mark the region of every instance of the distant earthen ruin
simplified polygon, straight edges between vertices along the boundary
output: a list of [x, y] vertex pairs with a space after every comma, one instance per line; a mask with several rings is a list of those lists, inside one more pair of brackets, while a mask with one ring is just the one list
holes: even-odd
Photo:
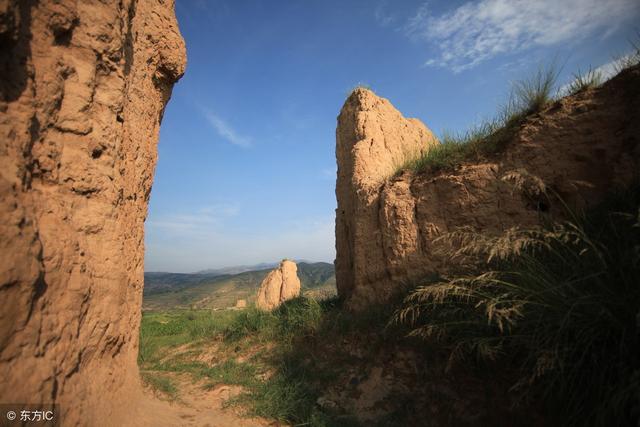
[[295, 262], [285, 259], [279, 265], [267, 275], [261, 284], [257, 294], [256, 307], [260, 309], [269, 311], [274, 309], [284, 302], [300, 295], [301, 283], [297, 273], [297, 266]]

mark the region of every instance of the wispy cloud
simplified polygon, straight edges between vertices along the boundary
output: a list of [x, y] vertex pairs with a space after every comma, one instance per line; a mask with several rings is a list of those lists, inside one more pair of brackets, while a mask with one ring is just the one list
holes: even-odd
[[199, 209], [194, 212], [182, 213], [174, 213], [165, 215], [158, 218], [152, 218], [146, 222], [146, 226], [161, 233], [185, 235], [186, 234], [199, 236], [203, 236], [212, 230], [219, 228], [223, 223], [224, 220], [235, 216], [240, 212], [238, 206], [229, 204], [220, 204], [204, 207]]
[[376, 21], [380, 26], [385, 27], [395, 23], [397, 19], [396, 16], [392, 15], [387, 11], [388, 1], [386, 0], [380, 0], [377, 4], [374, 10], [374, 17]]
[[446, 67], [457, 73], [475, 66], [498, 55], [520, 51], [535, 47], [550, 46], [586, 37], [598, 30], [611, 33], [612, 29], [624, 22], [640, 15], [640, 3], [636, 0], [535, 0], [482, 0], [478, 2], [468, 2], [453, 10], [437, 16], [432, 14], [428, 4], [423, 4], [405, 26], [405, 34], [414, 39], [426, 41], [434, 45], [439, 52], [437, 56], [427, 60], [424, 65]]
[[224, 223], [211, 223], [210, 218], [199, 215], [180, 215], [160, 221], [155, 221], [147, 223], [145, 266], [146, 271], [158, 271], [191, 272], [211, 268], [276, 261], [285, 258], [301, 259], [332, 262], [335, 257], [334, 220], [333, 216], [302, 219], [257, 232], [242, 232], [228, 228]]
[[244, 148], [251, 146], [251, 142], [250, 138], [240, 135], [224, 120], [208, 108], [202, 108], [203, 114], [208, 122], [218, 134], [221, 137], [233, 144]]

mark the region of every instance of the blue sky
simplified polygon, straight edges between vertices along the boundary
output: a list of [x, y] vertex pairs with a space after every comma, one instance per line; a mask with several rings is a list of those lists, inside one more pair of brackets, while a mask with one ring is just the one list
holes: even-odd
[[188, 62], [186, 74], [176, 86], [164, 116], [158, 149], [159, 157], [146, 226], [146, 270], [182, 272], [290, 258], [332, 262], [334, 258], [335, 162], [335, 120], [349, 90], [363, 83], [393, 103], [407, 117], [418, 117], [439, 136], [443, 131], [461, 131], [490, 116], [506, 98], [511, 80], [523, 78], [554, 59], [562, 65], [559, 84], [567, 83], [574, 72], [611, 63], [612, 56], [630, 51], [629, 39], [636, 37], [640, 3], [635, 0], [489, 0], [473, 1], [297, 0], [177, 0], [176, 13], [187, 46]]

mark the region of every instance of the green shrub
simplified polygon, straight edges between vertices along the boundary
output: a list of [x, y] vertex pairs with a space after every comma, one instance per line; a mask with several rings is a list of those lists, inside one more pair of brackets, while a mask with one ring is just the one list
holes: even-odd
[[640, 318], [640, 187], [613, 198], [586, 216], [573, 214], [571, 221], [552, 224], [540, 230], [511, 229], [501, 236], [489, 236], [462, 229], [440, 238], [457, 248], [453, 255], [455, 262], [471, 269], [468, 274], [453, 277], [417, 288], [406, 300], [404, 308], [396, 313], [396, 321], [408, 324], [413, 328], [411, 335], [442, 342], [449, 346], [451, 364], [472, 354], [481, 359], [510, 358], [520, 366], [520, 377], [513, 387], [523, 398], [540, 396], [563, 418], [565, 425], [630, 425], [638, 420], [640, 405], [640, 349], [638, 337], [638, 322]]

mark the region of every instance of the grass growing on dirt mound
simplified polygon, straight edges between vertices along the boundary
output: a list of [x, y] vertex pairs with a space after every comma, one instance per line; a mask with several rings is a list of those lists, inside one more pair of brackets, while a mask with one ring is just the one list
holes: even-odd
[[428, 170], [437, 170], [454, 167], [465, 161], [477, 160], [487, 155], [498, 152], [510, 141], [527, 117], [540, 111], [553, 99], [553, 92], [558, 74], [555, 64], [545, 69], [541, 68], [529, 78], [514, 83], [508, 100], [499, 110], [498, 115], [494, 118], [483, 122], [462, 133], [456, 133], [444, 132], [441, 143], [430, 149], [424, 154], [418, 157], [410, 159], [400, 166], [397, 173], [407, 170], [418, 172]]
[[[347, 414], [320, 407], [316, 401], [347, 367], [362, 362], [344, 351], [344, 343], [359, 341], [358, 346], [365, 347], [365, 354], [374, 354], [376, 349], [403, 336], [384, 331], [393, 313], [392, 305], [377, 306], [356, 316], [343, 309], [337, 298], [319, 301], [304, 296], [287, 302], [271, 313], [252, 308], [234, 311], [182, 310], [143, 313], [140, 337], [139, 365], [147, 383], [158, 390], [179, 398], [179, 391], [168, 393], [162, 382], [170, 373], [187, 373], [196, 381], [204, 381], [204, 387], [213, 388], [218, 384], [239, 385], [244, 388], [244, 393], [228, 402], [248, 408], [250, 414], [278, 420], [296, 425], [323, 426], [355, 426], [360, 425]], [[210, 355], [203, 360], [204, 353]]]
[[[531, 76], [513, 83], [507, 100], [498, 110], [496, 117], [486, 120], [464, 132], [444, 132], [440, 143], [422, 155], [408, 160], [398, 167], [396, 176], [407, 169], [414, 172], [433, 171], [453, 168], [467, 161], [476, 161], [502, 151], [512, 139], [528, 117], [541, 111], [560, 96], [567, 94], [571, 95], [590, 89], [597, 88], [610, 78], [605, 79], [601, 71], [591, 69], [585, 74], [578, 72], [570, 83], [563, 88], [555, 89], [559, 71], [558, 65], [552, 62], [549, 66], [540, 68]], [[640, 41], [632, 41], [632, 52], [614, 60], [614, 67], [617, 74], [640, 63]], [[640, 34], [635, 39], [640, 40]]]
[[502, 360], [506, 364], [520, 367], [512, 390], [523, 398], [544, 399], [552, 412], [558, 413], [564, 425], [588, 426], [610, 426], [637, 425], [640, 414], [640, 186], [631, 190], [615, 195], [585, 216], [572, 214], [569, 221], [552, 223], [540, 230], [511, 229], [501, 236], [490, 236], [467, 230], [452, 232], [440, 238], [453, 245], [452, 262], [469, 266], [469, 273], [419, 287], [406, 300], [405, 307], [397, 313], [396, 319], [413, 327], [412, 334], [431, 341], [436, 340], [450, 349], [452, 362], [462, 359]]

